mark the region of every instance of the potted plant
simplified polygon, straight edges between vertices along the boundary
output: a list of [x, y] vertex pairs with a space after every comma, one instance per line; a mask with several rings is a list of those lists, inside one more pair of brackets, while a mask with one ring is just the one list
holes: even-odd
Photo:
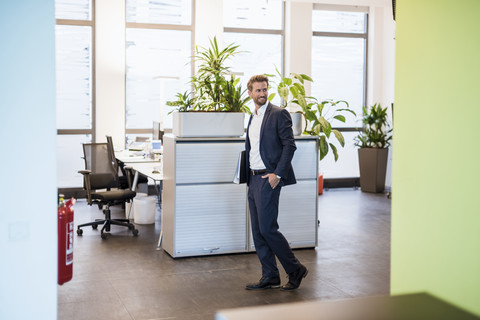
[[359, 147], [358, 152], [359, 156], [360, 178], [361, 191], [378, 193], [384, 191], [385, 187], [385, 181], [388, 157], [388, 150], [392, 136], [392, 130], [388, 122], [387, 108], [382, 108], [380, 104], [375, 104], [369, 108], [363, 107], [363, 112], [362, 121], [364, 128], [355, 139], [355, 146]]
[[[314, 82], [308, 75], [292, 73], [287, 77], [282, 77], [277, 68], [277, 76], [273, 81], [277, 87], [277, 92], [282, 99], [281, 107], [290, 108], [294, 130], [294, 134], [299, 135], [301, 133], [319, 137], [319, 155], [321, 160], [326, 156], [331, 148], [334, 157], [336, 162], [338, 159], [338, 150], [329, 140], [333, 135], [343, 148], [345, 141], [342, 133], [338, 130], [332, 128], [332, 121], [338, 121], [344, 123], [346, 119], [345, 114], [350, 113], [356, 115], [354, 111], [350, 109], [348, 103], [342, 100], [337, 101], [329, 100], [324, 100], [320, 102], [314, 97], [306, 96], [305, 89], [305, 81]], [[302, 115], [305, 119], [305, 126], [302, 131]], [[270, 102], [276, 93], [272, 93], [269, 97]]]
[[167, 106], [177, 106], [177, 112], [173, 113], [173, 134], [180, 137], [218, 137], [241, 136], [244, 132], [244, 113], [249, 111], [245, 104], [250, 98], [244, 98], [246, 90], [242, 91], [239, 80], [229, 73], [229, 68], [224, 65], [227, 60], [238, 53], [238, 45], [230, 44], [220, 51], [216, 38], [210, 41], [210, 48], [196, 47], [195, 61], [199, 63], [197, 74], [191, 80], [193, 91], [177, 95], [178, 100], [167, 102]]

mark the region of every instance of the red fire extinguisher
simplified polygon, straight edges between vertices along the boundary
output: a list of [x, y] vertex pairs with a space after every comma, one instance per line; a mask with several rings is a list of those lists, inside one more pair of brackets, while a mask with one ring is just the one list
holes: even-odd
[[65, 202], [62, 194], [60, 196], [59, 201], [58, 214], [57, 218], [58, 222], [58, 284], [61, 285], [71, 280], [73, 275], [73, 246], [74, 224], [74, 217], [73, 206], [76, 201], [73, 197], [69, 200]]

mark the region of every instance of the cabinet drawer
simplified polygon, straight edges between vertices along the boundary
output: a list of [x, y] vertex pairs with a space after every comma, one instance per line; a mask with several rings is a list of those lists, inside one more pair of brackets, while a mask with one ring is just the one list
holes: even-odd
[[[303, 180], [294, 185], [289, 185], [281, 190], [279, 205], [279, 213], [278, 218], [279, 230], [285, 237], [292, 248], [304, 248], [315, 247], [317, 242], [317, 220], [316, 205], [317, 197], [316, 180]], [[252, 236], [250, 230], [250, 250], [255, 250]]]
[[244, 148], [244, 141], [237, 142], [195, 143], [178, 143], [176, 147], [176, 184], [199, 183], [233, 182], [239, 154]]
[[317, 169], [318, 156], [317, 141], [315, 140], [309, 140], [305, 141], [301, 140], [296, 140], [296, 145], [297, 149], [292, 160], [292, 164], [296, 178], [299, 179], [316, 179]]
[[246, 215], [246, 186], [233, 184], [212, 184], [208, 185], [185, 185], [176, 187], [175, 246], [175, 256], [198, 254], [215, 254], [225, 252], [246, 251], [246, 243], [247, 224]]

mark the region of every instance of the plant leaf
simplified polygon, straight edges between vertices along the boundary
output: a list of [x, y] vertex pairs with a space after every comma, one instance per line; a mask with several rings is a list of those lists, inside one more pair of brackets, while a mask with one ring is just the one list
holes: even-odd
[[341, 132], [335, 129], [332, 130], [332, 131], [334, 134], [337, 140], [338, 140], [342, 147], [344, 147], [345, 143], [344, 137], [343, 136]]
[[321, 160], [327, 155], [329, 148], [326, 138], [326, 137], [322, 135], [319, 140], [319, 146], [320, 160]]
[[347, 108], [343, 108], [341, 109], [337, 109], [337, 111], [342, 112], [340, 111], [345, 111], [349, 112], [355, 116], [356, 116], [356, 114], [354, 110]]
[[292, 76], [296, 79], [302, 84], [304, 83], [304, 78], [300, 75], [295, 73], [291, 73]]
[[307, 103], [303, 95], [298, 95], [297, 100], [298, 100], [298, 104], [301, 106], [304, 111], [305, 111], [307, 107]]
[[282, 81], [288, 86], [290, 86], [292, 83], [292, 79], [288, 78], [282, 78]]
[[323, 132], [324, 132], [328, 139], [329, 136], [330, 138], [331, 129], [332, 131], [331, 124], [322, 116], [321, 115], [318, 119], [319, 122], [322, 127]]
[[303, 85], [299, 83], [294, 83], [293, 85], [296, 89], [297, 87], [298, 92], [304, 96], [305, 96], [305, 89]]
[[338, 153], [337, 149], [333, 144], [329, 143], [330, 146], [334, 155], [335, 162], [337, 162], [338, 158]]
[[305, 80], [312, 82], [313, 82], [312, 78], [307, 75], [303, 74], [301, 74], [301, 77]]
[[344, 123], [345, 123], [345, 116], [341, 115], [338, 115], [334, 116], [334, 119], [336, 119]]
[[288, 97], [289, 93], [288, 87], [282, 86], [281, 88], [279, 85], [278, 90], [278, 92], [281, 98], [286, 101], [287, 99], [288, 101]]
[[291, 87], [290, 88], [290, 92], [291, 92], [293, 97], [296, 98], [297, 98], [298, 94], [299, 96], [299, 92], [297, 88], [298, 87], [293, 86]]

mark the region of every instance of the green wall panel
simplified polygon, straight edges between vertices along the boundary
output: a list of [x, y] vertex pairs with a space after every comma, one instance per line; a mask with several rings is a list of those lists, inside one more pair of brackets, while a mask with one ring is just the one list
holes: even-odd
[[480, 124], [480, 18], [480, 0], [398, 0], [396, 22], [396, 74], [394, 130], [393, 171], [391, 292], [395, 294], [424, 291], [428, 292], [480, 316]]

